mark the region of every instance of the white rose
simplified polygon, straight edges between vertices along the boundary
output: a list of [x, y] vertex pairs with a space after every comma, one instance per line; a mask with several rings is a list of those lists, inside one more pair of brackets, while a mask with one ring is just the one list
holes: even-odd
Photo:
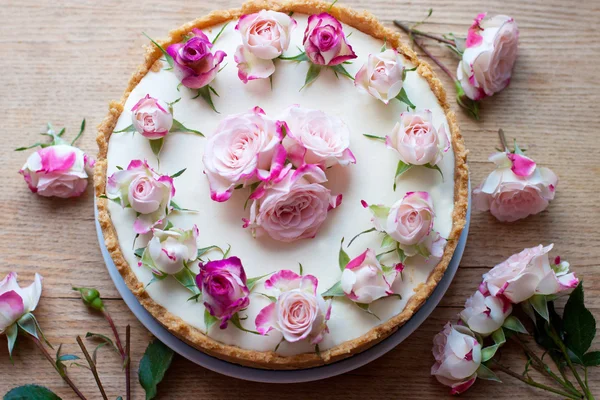
[[[185, 230], [174, 228], [167, 230], [153, 229], [153, 237], [149, 242], [145, 252], [152, 262], [149, 266], [154, 267], [160, 272], [170, 275], [175, 274], [182, 270], [185, 264], [190, 261], [195, 260], [197, 256], [197, 245], [198, 229], [195, 225], [191, 230]], [[143, 254], [142, 263], [146, 259]]]
[[401, 57], [396, 50], [389, 49], [377, 54], [369, 54], [367, 62], [362, 66], [356, 75], [354, 82], [355, 86], [361, 91], [370, 95], [386, 104], [400, 93], [403, 85], [403, 74], [404, 68]]
[[484, 335], [490, 334], [500, 328], [503, 324], [505, 320], [510, 314], [512, 310], [512, 306], [509, 301], [501, 297], [496, 297], [489, 294], [485, 295], [478, 290], [466, 301], [465, 308], [460, 314], [462, 319], [469, 327], [474, 332]]

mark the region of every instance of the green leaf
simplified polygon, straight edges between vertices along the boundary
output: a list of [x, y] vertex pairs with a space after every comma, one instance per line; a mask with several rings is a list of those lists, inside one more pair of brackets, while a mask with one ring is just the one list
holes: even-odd
[[22, 151], [26, 150], [40, 146], [43, 146], [43, 143], [38, 142], [30, 146], [16, 148], [15, 151]]
[[138, 373], [139, 382], [146, 392], [146, 400], [153, 399], [157, 393], [157, 386], [162, 380], [172, 361], [174, 353], [172, 350], [157, 339], [155, 339], [148, 346], [140, 362]]
[[139, 249], [135, 249], [134, 254], [136, 257], [141, 258], [142, 258], [145, 248], [137, 248]]
[[321, 66], [319, 65], [313, 64], [311, 63], [306, 76], [304, 85], [300, 88], [300, 91], [315, 81], [319, 75], [321, 71]]
[[333, 286], [323, 293], [322, 292], [322, 297], [340, 297], [345, 296], [345, 294], [341, 287], [341, 281], [337, 281]]
[[223, 254], [223, 259], [227, 258], [231, 250], [231, 244], [230, 246], [229, 244], [227, 249]]
[[223, 26], [212, 41], [213, 46], [217, 41], [227, 26], [229, 25], [230, 21], [229, 21], [223, 25]]
[[265, 294], [266, 293], [258, 293], [261, 295], [267, 298], [272, 302], [277, 302], [277, 298], [273, 296]]
[[482, 362], [485, 362], [493, 358], [497, 351], [500, 347], [501, 345], [497, 344], [496, 344], [486, 347], [481, 350]]
[[18, 335], [18, 328], [17, 324], [13, 324], [8, 327], [5, 331], [7, 338], [9, 354], [9, 358], [10, 358], [12, 362], [12, 353], [14, 349]]
[[492, 332], [491, 336], [495, 344], [500, 345], [504, 344], [506, 342], [506, 338], [502, 327], [496, 330], [497, 331]]
[[404, 88], [402, 88], [400, 92], [395, 98], [409, 106], [410, 108], [414, 110], [416, 107], [409, 99], [407, 94]]
[[261, 335], [259, 332], [247, 329], [242, 326], [241, 323], [239, 316], [239, 313], [235, 313], [230, 320], [235, 327], [244, 332], [245, 332], [257, 335]]
[[204, 254], [214, 249], [219, 251], [223, 254], [224, 252], [219, 246], [213, 245], [211, 246], [210, 246], [198, 249], [197, 254], [197, 259], [201, 258]]
[[353, 237], [348, 244], [348, 247], [351, 246], [351, 245], [355, 239], [364, 234], [372, 232], [377, 230], [374, 228], [372, 228], [361, 232]]
[[437, 165], [432, 165], [429, 163], [423, 165], [424, 167], [435, 170], [439, 172], [442, 178], [442, 181], [444, 178], [443, 173], [439, 166]]
[[592, 351], [594, 352], [589, 352], [584, 355], [583, 358], [583, 362], [585, 366], [590, 367], [595, 366], [599, 366], [600, 364], [600, 351]]
[[204, 324], [205, 322], [207, 333], [210, 328], [213, 325], [218, 321], [218, 319], [210, 314], [208, 310], [208, 309], [205, 308], [204, 315]]
[[511, 316], [507, 317], [503, 325], [503, 327], [512, 331], [525, 334], [528, 334], [527, 330], [521, 322], [517, 317], [511, 315]]
[[340, 245], [340, 247], [338, 259], [340, 270], [344, 270], [347, 264], [350, 262], [350, 258], [347, 253], [343, 250], [343, 246], [344, 238], [342, 238]]
[[596, 322], [591, 312], [584, 306], [584, 295], [582, 283], [580, 282], [570, 295], [563, 312], [563, 319], [565, 335], [565, 346], [581, 359], [590, 347], [596, 333]]
[[544, 295], [533, 295], [529, 300], [529, 302], [537, 313], [541, 316], [544, 320], [549, 321], [549, 313], [546, 299]]
[[167, 225], [166, 223], [164, 230], [167, 231], [173, 228], [174, 225], [173, 224], [171, 221], [167, 221]]
[[247, 279], [246, 285], [248, 288], [250, 292], [258, 282], [259, 281], [267, 276], [272, 274], [273, 272], [256, 277]]
[[373, 205], [369, 205], [369, 208], [372, 213], [378, 218], [387, 218], [388, 213], [389, 215], [390, 208], [388, 207], [383, 206], [375, 204], [371, 204]]
[[[86, 120], [84, 119], [83, 118], [80, 128], [80, 130], [77, 136], [72, 140], [71, 145], [72, 147], [76, 141], [81, 137], [85, 129], [86, 124]], [[60, 136], [62, 136], [62, 133], [64, 133], [64, 128], [59, 135]]]
[[169, 55], [163, 47], [147, 35], [148, 34], [143, 33], [143, 35], [147, 37], [156, 47], [160, 49], [160, 50], [163, 54], [166, 60], [170, 67], [171, 68], [173, 68], [174, 64], [173, 58]]
[[338, 73], [354, 81], [355, 78], [350, 74], [348, 72], [344, 67], [342, 64], [338, 64], [329, 68], [333, 69], [336, 73]]
[[403, 174], [409, 170], [413, 167], [413, 165], [405, 163], [401, 160], [399, 160], [397, 166], [396, 172], [395, 173], [393, 189], [395, 192], [396, 188], [396, 180]]
[[299, 263], [299, 275], [301, 276], [305, 275], [303, 273], [303, 267], [301, 263]]
[[164, 136], [163, 138], [155, 139], [149, 141], [153, 154], [158, 157], [161, 150], [164, 144]]
[[362, 135], [368, 138], [377, 140], [385, 142], [387, 138], [379, 136], [376, 135], [364, 134]]
[[197, 96], [193, 98], [201, 97], [210, 107], [214, 112], [219, 113], [216, 109], [212, 100], [211, 93], [211, 91], [208, 84], [205, 86], [197, 90]]
[[172, 175], [169, 176], [172, 178], [176, 178], [180, 176], [185, 172], [187, 168], [184, 168], [180, 170], [179, 171]]
[[339, 0], [334, 0], [330, 5], [327, 11], [328, 12], [330, 12], [333, 7], [337, 2]]
[[521, 149], [518, 145], [516, 139], [514, 139], [514, 148], [513, 152], [514, 154], [523, 155], [524, 157], [525, 153], [524, 150]]
[[305, 52], [303, 52], [295, 56], [289, 57], [279, 56], [279, 59], [289, 61], [293, 61], [300, 62], [307, 61], [309, 60]]
[[31, 336], [38, 338], [37, 329], [37, 325], [35, 321], [35, 317], [30, 312], [21, 317], [17, 322], [18, 327], [24, 331]]
[[[181, 123], [175, 119], [173, 119], [173, 123], [170, 132], [189, 132], [204, 137], [204, 134], [199, 131], [191, 129], [186, 127]], [[213, 108], [214, 110], [214, 105]]]
[[381, 247], [384, 248], [391, 246], [397, 243], [395, 239], [393, 239], [390, 235], [386, 234], [385, 234], [382, 240]]
[[180, 207], [179, 205], [172, 200], [171, 199], [170, 206], [174, 209], [172, 210], [178, 211], [182, 211], [195, 212], [195, 210], [188, 209]]
[[412, 67], [414, 68], [407, 69], [403, 69], [402, 76], [402, 81], [404, 81], [408, 72], [413, 72], [417, 70], [417, 67]]
[[113, 131], [113, 133], [121, 133], [132, 132], [136, 132], [136, 130], [133, 125], [129, 125], [129, 126], [121, 130], [117, 131]]
[[91, 332], [87, 332], [85, 336], [85, 338], [98, 340], [110, 346], [115, 352], [119, 353], [119, 351], [113, 340], [108, 337], [105, 335]]
[[370, 304], [358, 303], [353, 303], [364, 311], [373, 316], [379, 320], [381, 320], [377, 315], [370, 310]]
[[481, 378], [481, 379], [494, 381], [498, 382], [502, 382], [496, 375], [493, 371], [488, 368], [483, 364], [481, 364], [477, 370], [476, 372], [477, 374], [477, 378]]
[[479, 102], [471, 99], [466, 95], [459, 81], [457, 79], [455, 82], [455, 86], [457, 94], [456, 98], [457, 102], [462, 108], [466, 110], [469, 115], [476, 120], [480, 120], [479, 109]]
[[34, 385], [30, 384], [14, 388], [8, 392], [4, 395], [3, 400], [60, 400], [62, 399], [50, 390], [42, 386]]
[[379, 262], [381, 259], [384, 255], [392, 253], [396, 251], [396, 249], [391, 249], [391, 250], [380, 253], [376, 255], [376, 258]]
[[196, 280], [196, 275], [189, 268], [185, 267], [177, 273], [172, 275], [181, 285], [190, 291], [194, 294], [199, 294], [201, 290], [197, 287]]

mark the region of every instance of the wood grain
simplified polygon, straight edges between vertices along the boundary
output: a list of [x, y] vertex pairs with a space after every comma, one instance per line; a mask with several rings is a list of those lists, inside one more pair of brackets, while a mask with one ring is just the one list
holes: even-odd
[[[431, 340], [449, 318], [455, 315], [480, 281], [481, 274], [519, 249], [541, 243], [555, 243], [555, 254], [560, 254], [584, 280], [588, 304], [600, 319], [600, 248], [600, 207], [597, 199], [600, 176], [598, 128], [600, 124], [600, 84], [597, 78], [597, 66], [600, 61], [600, 32], [596, 27], [600, 11], [599, 1], [568, 2], [557, 0], [438, 0], [424, 1], [371, 0], [367, 8], [389, 26], [394, 18], [412, 22], [422, 19], [430, 6], [435, 10], [425, 29], [438, 33], [464, 33], [476, 13], [483, 11], [513, 15], [520, 26], [520, 53], [511, 87], [483, 103], [483, 121], [474, 122], [458, 111], [460, 125], [467, 144], [473, 185], [479, 183], [493, 167], [485, 161], [496, 145], [498, 127], [527, 146], [536, 161], [553, 169], [560, 177], [556, 199], [543, 214], [512, 224], [500, 224], [487, 214], [473, 214], [468, 245], [455, 281], [435, 312], [406, 342], [379, 360], [343, 376], [307, 385], [268, 385], [244, 382], [215, 374], [178, 357], [160, 388], [160, 398], [198, 398], [227, 399], [241, 396], [302, 399], [318, 395], [322, 399], [429, 398], [447, 396], [447, 390], [429, 376]], [[141, 31], [158, 38], [174, 27], [214, 9], [240, 6], [238, 1], [197, 2], [164, 0], [96, 1], [3, 0], [0, 9], [0, 67], [4, 72], [0, 102], [3, 115], [0, 167], [3, 189], [0, 193], [0, 208], [5, 219], [0, 230], [0, 277], [15, 269], [25, 283], [38, 271], [44, 276], [44, 294], [36, 315], [52, 343], [65, 343], [65, 351], [80, 354], [74, 338], [88, 331], [110, 332], [102, 317], [89, 313], [70, 289], [71, 285], [94, 285], [100, 290], [123, 336], [127, 323], [132, 325], [134, 372], [150, 337], [120, 299], [105, 269], [96, 239], [91, 188], [80, 198], [60, 201], [32, 195], [17, 172], [27, 156], [12, 149], [38, 141], [46, 120], [67, 128], [67, 138], [75, 137], [81, 119], [86, 116], [89, 129], [78, 144], [84, 151], [95, 154], [94, 128], [104, 117], [109, 100], [119, 98], [130, 74], [141, 61], [145, 41]], [[12, 366], [3, 337], [0, 341], [0, 394], [23, 383], [47, 385], [64, 399], [75, 398], [32, 344], [20, 339]], [[504, 375], [507, 385], [479, 381], [464, 398], [549, 398]], [[110, 398], [124, 394], [124, 377], [116, 354], [103, 349], [99, 357], [99, 372]], [[100, 397], [90, 372], [71, 368], [72, 377], [91, 400]], [[524, 358], [514, 346], [508, 346], [502, 358], [519, 372]], [[433, 42], [427, 47], [453, 69], [457, 62], [450, 52]], [[600, 372], [590, 373], [593, 391], [600, 396]], [[143, 398], [143, 392], [134, 378], [134, 398]], [[360, 10], [366, 3], [353, 0], [344, 2]]]

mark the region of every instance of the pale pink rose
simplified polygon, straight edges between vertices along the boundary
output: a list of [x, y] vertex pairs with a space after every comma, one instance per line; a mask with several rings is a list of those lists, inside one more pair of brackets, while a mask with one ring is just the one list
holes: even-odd
[[248, 81], [267, 78], [275, 72], [275, 66], [272, 60], [268, 59], [268, 60], [261, 59], [252, 54], [252, 52], [242, 45], [239, 45], [234, 55], [234, 60], [237, 64], [238, 70], [238, 78], [244, 83], [248, 83]]
[[304, 34], [303, 44], [305, 49], [306, 55], [313, 64], [329, 66], [334, 66], [357, 57], [352, 48], [347, 42], [341, 23], [331, 15], [327, 13], [322, 13], [317, 15], [311, 15], [308, 20], [308, 24]]
[[35, 310], [40, 298], [42, 290], [42, 278], [40, 274], [35, 274], [34, 282], [28, 287], [22, 288], [17, 284], [17, 272], [10, 272], [0, 283], [0, 335], [10, 329], [16, 329], [15, 327], [11, 328], [22, 316]]
[[172, 228], [168, 230], [152, 229], [153, 237], [149, 242], [142, 256], [141, 263], [151, 269], [155, 275], [161, 276], [165, 274], [172, 275], [181, 271], [186, 264], [196, 260], [197, 256], [197, 238], [199, 234], [198, 228], [195, 224], [191, 230], [185, 230], [178, 228]]
[[341, 279], [341, 287], [348, 298], [355, 302], [363, 304], [369, 304], [378, 299], [393, 294], [391, 287], [397, 277], [400, 273], [402, 265], [400, 264], [396, 267], [392, 267], [384, 271], [384, 269], [376, 257], [375, 253], [372, 249], [368, 249], [357, 257], [353, 259], [348, 263], [343, 271]]
[[297, 170], [286, 169], [285, 174], [272, 182], [266, 183], [259, 187], [251, 198], [255, 201], [251, 205], [250, 220], [245, 222], [245, 227], [265, 232], [273, 239], [285, 242], [290, 242], [301, 239], [315, 237], [319, 229], [326, 219], [329, 210], [338, 206], [341, 202], [341, 196], [332, 196], [330, 190], [320, 184], [327, 180], [322, 169], [314, 165], [307, 164]]
[[249, 50], [255, 57], [265, 60], [271, 60], [281, 55], [289, 46], [291, 33], [295, 28], [297, 24], [295, 20], [285, 13], [269, 10], [262, 10], [257, 13], [244, 15], [240, 18], [236, 28], [240, 33], [242, 38], [243, 46]]
[[154, 98], [148, 94], [138, 101], [132, 109], [132, 124], [136, 131], [150, 140], [164, 138], [169, 132], [173, 123], [173, 117], [168, 109], [168, 105], [162, 101]]
[[93, 161], [89, 159], [80, 149], [66, 144], [59, 144], [42, 148], [31, 154], [28, 158], [25, 164], [19, 172], [24, 178], [30, 190], [34, 193], [44, 196], [49, 197], [53, 196], [63, 198], [76, 197], [81, 195], [86, 189], [88, 182], [88, 174], [85, 170], [91, 168]]
[[451, 394], [459, 394], [465, 391], [472, 386], [477, 377], [477, 371], [482, 361], [481, 348], [481, 343], [478, 342], [473, 332], [464, 326], [458, 325], [454, 325], [448, 322], [445, 326], [443, 331], [437, 334], [434, 338], [433, 354], [436, 361], [431, 370], [431, 374], [434, 375], [439, 382], [451, 388]]
[[515, 304], [526, 300], [537, 294], [546, 295], [555, 294], [565, 290], [575, 288], [580, 281], [564, 265], [551, 265], [548, 258], [549, 251], [553, 248], [552, 244], [545, 247], [541, 245], [526, 249], [519, 253], [513, 255], [503, 262], [497, 265], [487, 273], [483, 275], [483, 281], [492, 296], [503, 296]]
[[494, 162], [497, 167], [485, 180], [482, 184], [473, 190], [473, 204], [475, 209], [479, 211], [489, 211], [499, 220], [505, 222], [512, 222], [540, 212], [547, 208], [550, 201], [554, 199], [556, 186], [559, 178], [549, 169], [544, 167], [536, 167], [535, 162], [525, 156], [503, 153], [496, 153], [490, 157], [490, 161]]
[[280, 173], [286, 158], [286, 151], [280, 143], [283, 137], [282, 130], [282, 123], [267, 117], [262, 109], [256, 107], [248, 112], [229, 116], [222, 120], [213, 135], [208, 138], [203, 157], [204, 168], [210, 185], [211, 197], [214, 201], [222, 202], [229, 199], [236, 185], [268, 180]]
[[168, 213], [172, 208], [170, 204], [172, 198], [175, 194], [175, 189], [172, 178], [166, 175], [160, 175], [150, 168], [146, 161], [132, 160], [126, 170], [115, 171], [107, 180], [106, 195], [109, 199], [116, 200], [125, 208], [130, 207], [139, 214], [134, 223], [134, 231], [139, 234], [144, 234], [150, 232], [152, 228], [163, 223]]
[[210, 261], [205, 264], [199, 264], [200, 272], [196, 278], [196, 283], [202, 292], [202, 298], [204, 305], [211, 315], [219, 320], [221, 329], [225, 329], [228, 325], [228, 321], [238, 312], [248, 307], [250, 302], [249, 297], [250, 292], [247, 286], [247, 277], [241, 261], [238, 257], [230, 257], [226, 259]]
[[517, 55], [519, 31], [516, 23], [513, 18], [502, 15], [487, 18], [485, 14], [479, 14], [469, 30], [465, 49], [457, 70], [457, 77], [466, 95], [473, 100], [480, 100], [487, 96], [490, 96], [502, 90], [509, 84]]
[[285, 121], [286, 135], [283, 141], [284, 146], [292, 163], [297, 167], [305, 164], [317, 164], [324, 168], [328, 168], [336, 164], [345, 165], [357, 162], [349, 147], [350, 143], [350, 131], [347, 125], [338, 117], [326, 114], [319, 110], [308, 109], [292, 106], [287, 109], [281, 119]]
[[321, 342], [324, 336], [328, 331], [327, 324], [331, 311], [331, 301], [326, 302], [321, 295], [317, 294], [318, 280], [313, 275], [300, 276], [289, 270], [281, 270], [273, 275], [265, 283], [265, 289], [273, 291], [278, 299], [261, 310], [257, 316], [255, 322], [257, 331], [263, 335], [265, 335], [274, 329], [280, 332], [286, 342], [296, 342], [307, 339], [313, 344], [317, 344]]
[[390, 136], [386, 136], [386, 146], [396, 151], [404, 163], [414, 165], [423, 165], [428, 164], [432, 166], [436, 165], [443, 159], [443, 154], [449, 150], [450, 146], [450, 142], [444, 123], [436, 130], [433, 124], [432, 113], [429, 109], [416, 112], [403, 112], [400, 117], [400, 122], [396, 123]]
[[402, 62], [402, 58], [396, 50], [392, 49], [388, 49], [378, 54], [369, 54], [367, 61], [359, 70], [355, 77], [354, 84], [361, 91], [370, 95], [386, 104], [397, 96], [400, 92], [403, 86], [403, 72], [405, 68]]
[[502, 296], [493, 296], [488, 292], [483, 294], [481, 290], [477, 290], [471, 297], [466, 300], [465, 308], [460, 314], [461, 318], [473, 332], [483, 335], [488, 335], [501, 328], [505, 320], [510, 314], [512, 310], [511, 302]]

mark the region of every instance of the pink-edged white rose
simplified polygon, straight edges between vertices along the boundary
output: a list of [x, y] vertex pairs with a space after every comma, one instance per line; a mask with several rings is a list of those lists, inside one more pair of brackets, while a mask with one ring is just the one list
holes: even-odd
[[403, 73], [405, 68], [402, 61], [401, 57], [397, 51], [393, 49], [389, 49], [377, 54], [369, 54], [367, 61], [359, 70], [355, 77], [354, 84], [359, 90], [370, 95], [386, 104], [397, 96], [400, 92], [403, 86]]
[[134, 223], [134, 231], [139, 234], [144, 234], [150, 232], [152, 228], [163, 223], [166, 216], [171, 209], [170, 201], [175, 194], [175, 189], [172, 178], [166, 175], [160, 175], [150, 168], [146, 161], [132, 160], [126, 170], [115, 171], [108, 179], [106, 190], [106, 196], [112, 200], [118, 200], [123, 208], [130, 207], [139, 214]]
[[323, 13], [316, 15], [311, 15], [308, 19], [308, 24], [304, 34], [303, 43], [307, 57], [313, 64], [329, 66], [334, 66], [357, 57], [352, 48], [347, 42], [341, 23], [331, 15], [327, 13]]
[[449, 321], [445, 326], [443, 331], [437, 334], [434, 338], [433, 354], [436, 361], [431, 370], [431, 374], [434, 375], [439, 382], [451, 388], [451, 394], [459, 394], [465, 391], [472, 386], [476, 379], [477, 375], [477, 371], [482, 361], [481, 348], [481, 343], [478, 342], [473, 332], [468, 328], [464, 326], [451, 324]]
[[42, 148], [31, 154], [28, 158], [25, 164], [19, 172], [23, 176], [31, 191], [45, 197], [53, 197], [67, 198], [80, 196], [86, 189], [88, 182], [88, 174], [85, 170], [92, 167], [93, 163], [80, 149], [66, 144], [60, 144]]
[[269, 10], [262, 10], [257, 13], [243, 15], [239, 20], [236, 28], [240, 33], [242, 38], [243, 46], [249, 50], [255, 56], [264, 60], [271, 60], [280, 56], [289, 46], [291, 35], [297, 24], [295, 20], [285, 13]]
[[168, 230], [152, 229], [153, 235], [146, 248], [142, 257], [141, 263], [146, 265], [153, 270], [156, 275], [161, 275], [165, 274], [170, 275], [176, 274], [182, 270], [187, 263], [197, 259], [197, 238], [199, 234], [198, 228], [195, 224], [191, 230], [185, 230], [178, 228], [172, 228]]
[[496, 169], [490, 173], [483, 183], [473, 190], [473, 204], [475, 209], [479, 211], [488, 211], [499, 220], [505, 222], [512, 222], [540, 212], [547, 208], [550, 201], [554, 199], [556, 186], [559, 178], [549, 168], [539, 167], [529, 158], [522, 155], [505, 152], [503, 153], [495, 153], [489, 159], [496, 164]]
[[163, 138], [169, 133], [173, 123], [173, 117], [168, 108], [168, 105], [161, 100], [154, 98], [148, 94], [138, 101], [132, 109], [132, 124], [136, 131], [145, 137], [151, 140]]
[[255, 200], [251, 206], [250, 220], [245, 222], [245, 227], [266, 232], [273, 239], [285, 242], [290, 242], [301, 239], [314, 237], [325, 220], [329, 210], [338, 206], [341, 202], [341, 195], [332, 196], [330, 190], [320, 184], [327, 180], [322, 169], [314, 165], [306, 165], [296, 170], [288, 168], [276, 180], [267, 183], [257, 189], [251, 197]]
[[0, 334], [4, 333], [9, 329], [16, 329], [11, 328], [22, 316], [35, 310], [40, 298], [42, 290], [42, 278], [40, 274], [35, 274], [34, 282], [28, 287], [22, 288], [17, 284], [17, 272], [10, 272], [0, 283]]
[[440, 125], [437, 130], [433, 124], [432, 112], [429, 110], [414, 112], [403, 112], [400, 117], [400, 122], [396, 123], [391, 134], [386, 137], [386, 146], [396, 151], [404, 163], [412, 165], [423, 165], [428, 164], [435, 167], [443, 158], [443, 154], [449, 150], [450, 146], [450, 141], [444, 124]]
[[488, 335], [502, 327], [505, 320], [510, 314], [512, 310], [511, 302], [502, 296], [493, 296], [488, 292], [484, 293], [479, 289], [470, 297], [466, 301], [464, 310], [460, 314], [461, 318], [473, 332], [483, 335]]
[[343, 271], [341, 279], [341, 287], [348, 298], [355, 302], [365, 304], [369, 304], [378, 299], [393, 294], [391, 287], [397, 277], [400, 273], [400, 269], [393, 267], [386, 272], [378, 260], [375, 253], [372, 249], [367, 249], [365, 252], [353, 259], [348, 263]]
[[349, 147], [350, 143], [350, 131], [348, 127], [339, 117], [326, 114], [322, 111], [292, 106], [285, 111], [282, 119], [286, 124], [286, 135], [283, 141], [284, 146], [292, 163], [297, 167], [305, 164], [317, 164], [326, 169], [336, 164], [345, 165], [357, 162]]
[[513, 18], [503, 15], [488, 17], [484, 13], [477, 16], [468, 33], [465, 49], [457, 70], [457, 77], [466, 95], [473, 100], [480, 100], [487, 96], [491, 96], [505, 88], [509, 84], [517, 55], [519, 31], [516, 23]]
[[214, 201], [223, 202], [230, 198], [235, 186], [239, 184], [245, 184], [261, 180], [268, 180], [277, 175], [282, 170], [286, 157], [285, 150], [280, 142], [283, 138], [281, 123], [267, 117], [262, 109], [255, 107], [254, 109], [242, 114], [231, 115], [222, 120], [213, 135], [208, 138], [203, 157], [204, 168], [210, 185], [211, 197]]
[[239, 311], [245, 308], [249, 305], [249, 290], [247, 286], [247, 278], [240, 259], [236, 257], [230, 257], [226, 259], [211, 261], [200, 265], [200, 272], [195, 279], [198, 287], [202, 292], [202, 300], [209, 313], [220, 321], [220, 328], [225, 329], [230, 319]]
[[504, 296], [513, 303], [520, 303], [537, 294], [544, 295], [554, 294], [574, 288], [578, 285], [579, 281], [564, 265], [554, 266], [549, 263], [548, 253], [553, 248], [552, 244], [545, 247], [541, 245], [525, 249], [519, 253], [513, 255], [503, 262], [497, 265], [483, 276], [483, 281], [490, 293], [494, 296]]
[[300, 276], [289, 270], [283, 270], [274, 274], [265, 283], [265, 290], [272, 290], [278, 299], [261, 310], [257, 316], [255, 322], [257, 331], [265, 336], [273, 329], [279, 331], [287, 342], [296, 342], [307, 338], [313, 345], [321, 342], [324, 336], [328, 332], [327, 323], [329, 319], [331, 310], [331, 301], [326, 302], [321, 295], [317, 293], [318, 282], [317, 278], [311, 275]]
[[216, 76], [220, 68], [221, 63], [227, 54], [221, 50], [211, 53], [212, 44], [206, 35], [200, 30], [195, 28], [191, 32], [191, 37], [187, 41], [170, 45], [166, 50], [168, 54], [172, 57], [174, 62], [173, 71], [182, 84], [187, 87], [193, 89], [199, 89], [209, 84]]
[[234, 60], [237, 64], [239, 79], [244, 83], [248, 83], [248, 81], [267, 78], [275, 72], [275, 66], [272, 60], [266, 60], [256, 57], [246, 46], [241, 45], [238, 46], [234, 55]]

